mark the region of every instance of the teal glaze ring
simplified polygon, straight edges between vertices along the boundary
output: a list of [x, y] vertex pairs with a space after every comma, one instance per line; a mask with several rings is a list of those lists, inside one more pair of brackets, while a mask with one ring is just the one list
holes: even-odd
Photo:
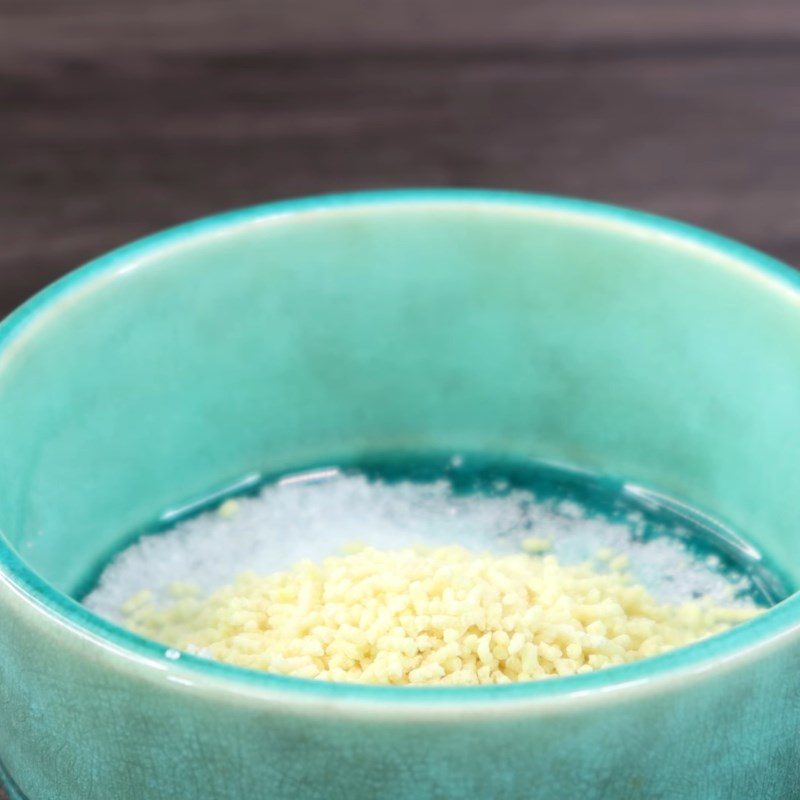
[[100, 620], [71, 599], [88, 570], [118, 549], [121, 536], [162, 511], [241, 480], [254, 470], [276, 473], [302, 464], [388, 450], [501, 452], [628, 478], [726, 521], [782, 567], [793, 587], [800, 582], [800, 540], [793, 532], [800, 513], [800, 294], [796, 272], [747, 247], [676, 222], [579, 200], [489, 191], [407, 190], [282, 201], [190, 223], [118, 249], [52, 285], [0, 325], [0, 754], [6, 772], [29, 800], [370, 797], [398, 798], [553, 797], [787, 798], [800, 782], [800, 598], [793, 596], [751, 622], [694, 646], [620, 668], [570, 678], [507, 686], [429, 689], [336, 685], [241, 670], [189, 656], [173, 661], [156, 645]]

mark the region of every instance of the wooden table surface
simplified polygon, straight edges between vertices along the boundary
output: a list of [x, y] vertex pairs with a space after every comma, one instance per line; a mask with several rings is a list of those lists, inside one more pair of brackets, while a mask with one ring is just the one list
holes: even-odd
[[631, 205], [688, 220], [748, 242], [800, 265], [800, 9], [796, 1], [615, 0], [319, 0], [298, 5], [294, 0], [136, 0], [1, 0], [0, 5], [0, 314], [7, 312], [46, 283], [98, 253], [155, 229], [214, 211], [280, 197], [357, 188], [420, 185], [495, 186], [577, 195]]
[[96, 254], [153, 230], [214, 211], [286, 196], [361, 188], [419, 185], [504, 187], [576, 195], [640, 207], [716, 229], [800, 266], [800, 5], [794, 0], [535, 0], [308, 0], [170, 0], [1, 0], [0, 5], [0, 317], [48, 282]]

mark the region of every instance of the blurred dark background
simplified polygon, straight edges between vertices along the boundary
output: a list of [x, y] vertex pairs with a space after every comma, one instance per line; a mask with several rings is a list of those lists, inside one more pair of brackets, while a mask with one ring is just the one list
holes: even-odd
[[635, 206], [691, 221], [744, 240], [794, 264], [800, 264], [800, 7], [798, 0], [480, 0], [0, 0], [0, 316], [61, 273], [107, 249], [164, 226], [218, 210], [288, 196], [359, 188], [418, 185], [491, 186], [570, 194]]

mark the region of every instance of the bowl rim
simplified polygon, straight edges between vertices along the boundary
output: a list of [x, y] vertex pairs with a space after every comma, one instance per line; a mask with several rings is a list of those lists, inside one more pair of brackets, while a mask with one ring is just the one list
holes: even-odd
[[[60, 627], [157, 676], [188, 686], [211, 686], [236, 693], [278, 695], [287, 702], [356, 702], [396, 709], [430, 708], [436, 710], [503, 704], [517, 708], [615, 696], [621, 692], [634, 693], [682, 678], [697, 677], [722, 664], [748, 660], [790, 636], [800, 635], [800, 591], [752, 620], [690, 646], [622, 666], [581, 675], [510, 684], [460, 687], [427, 687], [368, 685], [318, 681], [241, 668], [182, 653], [176, 660], [174, 651], [101, 618], [51, 585], [24, 562], [0, 531], [0, 584]], [[19, 340], [34, 333], [38, 323], [85, 290], [144, 265], [169, 250], [248, 227], [268, 224], [286, 218], [424, 205], [474, 210], [479, 208], [573, 220], [579, 224], [618, 229], [626, 235], [700, 251], [750, 279], [762, 279], [800, 305], [800, 272], [769, 256], [736, 241], [678, 221], [614, 205], [568, 197], [501, 190], [416, 188], [362, 191], [274, 201], [208, 216], [160, 231], [110, 251], [62, 277], [32, 297], [0, 323], [0, 370]]]

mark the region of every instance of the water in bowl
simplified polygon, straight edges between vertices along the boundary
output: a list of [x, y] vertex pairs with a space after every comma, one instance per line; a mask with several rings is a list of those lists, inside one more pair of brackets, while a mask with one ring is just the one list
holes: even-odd
[[338, 552], [354, 541], [389, 550], [414, 544], [461, 544], [468, 548], [503, 553], [517, 552], [532, 542], [568, 563], [625, 554], [635, 577], [663, 602], [680, 602], [707, 596], [721, 604], [769, 606], [788, 596], [792, 588], [768, 558], [727, 526], [669, 498], [630, 483], [536, 463], [470, 455], [414, 457], [392, 455], [332, 466], [319, 465], [288, 475], [251, 478], [190, 506], [166, 511], [159, 521], [134, 537], [134, 541], [100, 569], [84, 599], [87, 606], [113, 621], [120, 621], [120, 609], [127, 599], [145, 588], [167, 603], [170, 585], [177, 581], [193, 583], [207, 592], [232, 581], [243, 569], [265, 574], [287, 568], [303, 558], [318, 559]]

